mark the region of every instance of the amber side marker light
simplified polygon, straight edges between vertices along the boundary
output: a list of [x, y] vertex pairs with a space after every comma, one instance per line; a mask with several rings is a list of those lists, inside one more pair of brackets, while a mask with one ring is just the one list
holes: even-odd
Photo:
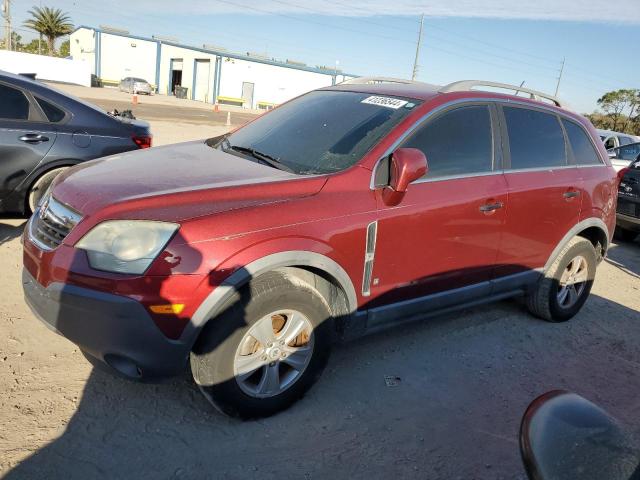
[[162, 305], [153, 305], [149, 306], [150, 312], [157, 314], [180, 314], [184, 310], [185, 304], [164, 304]]

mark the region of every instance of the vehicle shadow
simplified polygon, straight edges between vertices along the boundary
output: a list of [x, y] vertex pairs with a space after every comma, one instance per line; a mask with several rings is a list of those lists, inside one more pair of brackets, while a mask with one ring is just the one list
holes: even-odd
[[631, 276], [640, 279], [640, 236], [634, 242], [623, 242], [617, 241], [616, 243], [612, 244], [608, 251], [606, 261], [611, 265]]
[[283, 413], [258, 421], [242, 422], [220, 415], [209, 405], [187, 375], [159, 385], [130, 382], [94, 369], [87, 381], [77, 409], [62, 435], [30, 456], [8, 473], [5, 479], [68, 478], [330, 478], [524, 478], [517, 441], [520, 418], [530, 401], [543, 392], [557, 388], [574, 391], [599, 404], [624, 422], [637, 424], [640, 353], [638, 311], [594, 295], [570, 323], [551, 324], [532, 318], [514, 301], [470, 309], [457, 315], [437, 317], [338, 346], [322, 378], [304, 399]]
[[0, 220], [0, 245], [19, 237], [22, 233], [24, 229], [25, 225], [24, 217], [16, 216], [5, 216]]

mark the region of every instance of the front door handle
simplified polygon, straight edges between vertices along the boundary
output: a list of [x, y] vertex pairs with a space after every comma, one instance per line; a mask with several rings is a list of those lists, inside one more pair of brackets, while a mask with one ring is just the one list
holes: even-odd
[[577, 197], [580, 195], [580, 192], [576, 190], [571, 190], [564, 193], [563, 196], [565, 199], [569, 199]]
[[33, 133], [29, 133], [19, 137], [19, 140], [23, 142], [32, 144], [36, 144], [49, 141], [49, 138], [45, 136], [38, 134]]
[[491, 212], [501, 208], [504, 206], [503, 202], [496, 202], [494, 203], [490, 203], [480, 206], [479, 208], [481, 212]]

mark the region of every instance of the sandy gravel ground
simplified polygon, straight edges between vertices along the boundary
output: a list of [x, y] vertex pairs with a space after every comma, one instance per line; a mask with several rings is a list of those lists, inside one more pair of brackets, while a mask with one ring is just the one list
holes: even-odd
[[[640, 434], [640, 242], [612, 246], [609, 259], [600, 266], [591, 298], [577, 317], [565, 324], [550, 324], [531, 318], [517, 302], [504, 302], [408, 326], [337, 347], [322, 378], [303, 400], [284, 413], [265, 420], [244, 423], [228, 419], [212, 409], [186, 375], [161, 385], [137, 384], [92, 369], [75, 346], [48, 330], [33, 316], [23, 302], [20, 281], [21, 251], [19, 239], [24, 220], [0, 218], [0, 475], [10, 479], [176, 478], [275, 479], [378, 479], [399, 478], [448, 479], [524, 479], [517, 443], [520, 418], [529, 401], [543, 392], [558, 388], [572, 390], [600, 404], [629, 426], [634, 434]], [[399, 377], [397, 386], [386, 386], [385, 375]]]
[[[506, 302], [408, 326], [336, 348], [324, 376], [303, 400], [284, 413], [262, 421], [242, 423], [221, 416], [206, 403], [187, 376], [159, 385], [137, 384], [92, 369], [73, 345], [50, 331], [31, 315], [21, 298], [19, 236], [23, 220], [0, 220], [1, 303], [0, 308], [0, 471], [10, 479], [51, 478], [354, 478], [505, 479], [524, 478], [516, 443], [520, 417], [529, 401], [542, 392], [559, 387], [575, 391], [607, 408], [636, 432], [640, 432], [639, 374], [640, 358], [640, 244], [612, 246], [610, 259], [600, 267], [592, 296], [580, 314], [569, 323], [553, 325], [532, 318], [515, 302]], [[384, 375], [401, 377], [396, 387], [385, 386]]]

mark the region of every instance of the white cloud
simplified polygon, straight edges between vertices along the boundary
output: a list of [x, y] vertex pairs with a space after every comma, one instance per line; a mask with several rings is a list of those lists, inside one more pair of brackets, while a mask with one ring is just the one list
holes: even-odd
[[[400, 15], [418, 15], [422, 13], [428, 16], [441, 17], [461, 17], [544, 20], [640, 24], [640, 0], [632, 0], [545, 0], [431, 0], [427, 1], [405, 0], [390, 1], [386, 0], [194, 0], [180, 4], [178, 11], [182, 13], [212, 14], [225, 13], [263, 14], [270, 13], [293, 14], [315, 14], [349, 16]], [[176, 5], [174, 1], [140, 0], [135, 3], [142, 7], [146, 4], [150, 11], [161, 13], [176, 13]], [[107, 0], [107, 3], [124, 4], [124, 2]]]

